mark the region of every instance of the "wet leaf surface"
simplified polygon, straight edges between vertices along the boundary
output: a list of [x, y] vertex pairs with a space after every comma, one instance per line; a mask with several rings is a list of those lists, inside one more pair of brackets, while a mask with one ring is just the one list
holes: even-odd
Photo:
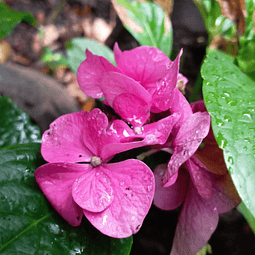
[[162, 51], [169, 57], [171, 51], [172, 45], [172, 28], [171, 23], [169, 18], [162, 8], [156, 4], [152, 2], [145, 2], [141, 3], [135, 1], [131, 2], [124, 0], [112, 0], [113, 5], [118, 15], [126, 28], [134, 37], [141, 45], [145, 45], [157, 47]]
[[0, 217], [0, 254], [4, 255], [37, 254], [47, 254], [49, 255], [62, 254], [110, 255], [129, 254], [132, 243], [132, 237], [124, 239], [116, 239], [108, 237], [102, 234], [97, 230], [84, 218], [80, 227], [72, 227], [59, 216], [51, 206], [39, 188], [35, 180], [34, 175], [35, 169], [44, 163], [40, 153], [40, 144], [33, 143], [13, 146], [0, 151]]
[[1, 26], [0, 35], [0, 39], [1, 39], [11, 33], [15, 26], [22, 21], [24, 21], [30, 23], [34, 25], [37, 25], [37, 21], [35, 19], [30, 13], [26, 12], [22, 12], [14, 11], [9, 7], [3, 3], [1, 1], [0, 3], [0, 28]]
[[203, 93], [206, 107], [211, 116], [213, 132], [219, 146], [223, 149], [225, 162], [231, 176], [238, 192], [244, 203], [253, 215], [255, 215], [254, 187], [255, 179], [255, 89], [255, 83], [250, 80], [246, 75], [241, 72], [239, 68], [232, 63], [232, 59], [223, 53], [217, 51], [213, 51], [208, 54], [202, 68], [202, 75], [204, 79], [203, 88]]
[[0, 126], [0, 147], [11, 146], [11, 145], [28, 143], [35, 142], [40, 142], [41, 138], [41, 135], [39, 127], [32, 123], [30, 119], [28, 114], [23, 111], [18, 107], [6, 96], [2, 96], [0, 99], [0, 117], [1, 121]]

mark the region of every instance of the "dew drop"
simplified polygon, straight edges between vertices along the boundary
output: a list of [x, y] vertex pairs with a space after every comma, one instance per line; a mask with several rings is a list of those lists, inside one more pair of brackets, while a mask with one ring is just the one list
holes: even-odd
[[231, 156], [228, 157], [228, 162], [233, 165], [234, 161], [233, 157]]
[[121, 181], [119, 185], [121, 186], [125, 186], [123, 185], [125, 184], [123, 180], [122, 183]]
[[149, 185], [147, 188], [147, 189], [149, 193], [152, 189], [152, 185]]

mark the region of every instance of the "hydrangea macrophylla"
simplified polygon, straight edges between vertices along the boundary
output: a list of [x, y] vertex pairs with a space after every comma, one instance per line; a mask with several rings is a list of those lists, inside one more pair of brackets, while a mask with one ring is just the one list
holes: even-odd
[[108, 132], [108, 119], [99, 109], [95, 109], [90, 112], [81, 112], [65, 115], [60, 117], [52, 123], [49, 130], [43, 134], [41, 153], [44, 158], [48, 163], [38, 168], [35, 172], [36, 181], [50, 202], [59, 214], [72, 225], [76, 226], [80, 225], [83, 214], [98, 230], [109, 236], [119, 238], [124, 238], [136, 233], [139, 229], [151, 205], [154, 193], [154, 177], [149, 167], [139, 160], [131, 159], [115, 163], [107, 163], [115, 154], [126, 149], [122, 147], [119, 151], [110, 149], [119, 143], [119, 137], [112, 131]]
[[184, 83], [188, 81], [184, 77], [178, 74], [180, 58], [182, 51], [173, 62], [162, 52], [158, 48], [146, 46], [141, 46], [129, 51], [121, 52], [117, 44], [114, 45], [114, 52], [117, 68], [104, 58], [94, 55], [90, 52], [86, 50], [87, 59], [81, 63], [78, 69], [77, 77], [80, 87], [85, 94], [95, 98], [105, 97], [106, 101], [122, 118], [126, 120], [134, 126], [140, 127], [144, 125], [150, 116], [150, 112], [156, 113], [168, 110], [172, 104], [172, 92], [176, 86], [178, 79], [183, 79]]
[[[238, 205], [240, 199], [235, 189], [224, 163], [222, 151], [219, 149], [213, 136], [212, 129], [204, 140], [210, 143], [205, 145], [202, 149], [197, 149], [195, 153], [186, 160], [185, 164], [178, 168], [178, 174], [168, 187], [163, 187], [163, 176], [166, 177], [165, 172], [169, 176], [168, 167], [165, 165], [158, 166], [154, 172], [156, 185], [155, 190], [154, 204], [158, 207], [164, 210], [171, 210], [176, 208], [182, 204], [182, 207], [177, 226], [174, 240], [171, 255], [192, 255], [197, 253], [207, 242], [214, 231], [218, 223], [218, 214], [226, 212]], [[193, 111], [206, 111], [203, 102], [198, 102], [192, 106]], [[209, 150], [212, 153], [208, 153], [208, 146]]]
[[179, 167], [195, 153], [204, 138], [205, 138], [209, 131], [210, 125], [210, 117], [208, 113], [200, 111], [193, 113], [191, 107], [186, 99], [177, 88], [174, 91], [174, 103], [170, 110], [172, 114], [177, 113], [182, 114], [175, 126], [171, 138], [165, 146], [169, 146], [173, 150], [173, 154], [168, 164], [168, 167], [164, 177], [164, 186], [167, 187], [173, 184], [176, 180], [178, 176], [178, 171]]

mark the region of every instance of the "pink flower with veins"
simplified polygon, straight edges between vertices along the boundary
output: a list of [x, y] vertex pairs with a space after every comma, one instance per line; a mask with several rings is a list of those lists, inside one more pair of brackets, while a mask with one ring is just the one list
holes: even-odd
[[[206, 122], [200, 126], [201, 120], [205, 121], [206, 110], [202, 100], [193, 104], [189, 109], [194, 111], [182, 116], [182, 121], [189, 124], [190, 127], [180, 122], [175, 131], [173, 141], [173, 154], [168, 165], [161, 165], [156, 168], [154, 172], [155, 178], [155, 189], [154, 204], [158, 207], [164, 210], [172, 210], [182, 205], [178, 221], [172, 248], [171, 255], [195, 255], [201, 248], [205, 246], [218, 224], [218, 215], [226, 212], [237, 206], [240, 202], [240, 198], [235, 189], [230, 176], [225, 166], [221, 149], [219, 149], [213, 136], [212, 130], [208, 133], [209, 129]], [[178, 95], [180, 105], [188, 108], [181, 94]], [[205, 134], [204, 142], [206, 143], [202, 149], [197, 148]], [[202, 133], [198, 138], [196, 130]], [[177, 113], [178, 104], [175, 110]], [[197, 117], [188, 117], [188, 115]], [[186, 153], [183, 152], [188, 149]]]
[[[104, 58], [92, 54], [90, 51], [86, 50], [87, 59], [81, 63], [78, 69], [77, 78], [81, 89], [85, 94], [95, 98], [105, 97], [106, 101], [115, 111], [119, 115], [130, 123], [135, 127], [140, 127], [144, 125], [149, 118], [150, 112], [157, 113], [168, 110], [172, 105], [172, 93], [177, 84], [178, 78], [183, 77], [178, 75], [180, 58], [182, 53], [182, 50], [175, 60], [171, 61], [164, 53], [155, 47], [141, 46], [131, 50], [122, 52], [116, 43], [114, 47], [114, 52], [117, 68]], [[185, 84], [188, 79], [183, 79]]]
[[78, 226], [81, 222], [83, 213], [91, 224], [104, 234], [112, 237], [121, 238], [129, 237], [138, 231], [151, 205], [154, 193], [154, 178], [153, 174], [148, 166], [139, 160], [131, 159], [115, 163], [107, 163], [115, 154], [130, 148], [122, 147], [116, 150], [114, 145], [120, 143], [120, 138], [112, 131], [108, 132], [108, 119], [99, 109], [95, 109], [90, 112], [81, 112], [65, 115], [58, 118], [50, 125], [50, 129], [43, 134], [41, 151], [43, 158], [50, 163], [40, 166], [35, 172], [35, 177], [38, 184], [52, 205], [56, 210], [67, 222], [73, 226]]

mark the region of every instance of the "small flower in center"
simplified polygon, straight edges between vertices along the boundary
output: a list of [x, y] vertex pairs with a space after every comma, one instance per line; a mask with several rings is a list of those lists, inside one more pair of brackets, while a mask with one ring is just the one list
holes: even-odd
[[139, 135], [142, 134], [143, 130], [143, 127], [135, 127], [134, 129], [134, 133]]
[[95, 167], [101, 165], [102, 163], [102, 162], [101, 158], [97, 157], [98, 156], [93, 156], [90, 163], [91, 163], [91, 165]]

